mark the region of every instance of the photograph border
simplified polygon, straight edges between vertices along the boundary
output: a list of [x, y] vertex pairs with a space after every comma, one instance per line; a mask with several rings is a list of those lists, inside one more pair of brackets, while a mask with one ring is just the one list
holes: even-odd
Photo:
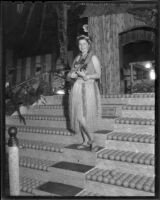
[[[107, 3], [125, 3], [129, 2], [136, 3], [143, 3], [152, 2], [157, 4], [158, 11], [158, 15], [157, 24], [158, 25], [156, 35], [157, 33], [156, 40], [156, 70], [155, 91], [155, 145], [155, 182], [156, 180], [155, 196], [153, 197], [119, 197], [112, 197], [108, 196], [104, 197], [56, 197], [50, 196], [52, 197], [44, 196], [16, 196], [18, 197], [5, 196], [5, 187], [4, 183], [5, 167], [6, 158], [5, 153], [5, 146], [7, 141], [5, 141], [5, 86], [5, 79], [6, 75], [5, 68], [5, 54], [4, 47], [5, 49], [4, 27], [4, 23], [3, 19], [4, 15], [3, 11], [4, 1], [1, 2], [1, 11], [0, 38], [0, 72], [1, 78], [0, 82], [1, 96], [0, 103], [1, 109], [0, 107], [1, 113], [0, 117], [1, 121], [1, 192], [1, 198], [4, 199], [61, 199], [115, 199], [156, 199], [158, 200], [160, 197], [160, 153], [159, 149], [160, 139], [159, 132], [160, 134], [160, 117], [159, 119], [160, 113], [160, 79], [159, 81], [160, 73], [160, 37], [159, 39], [160, 33], [160, 2], [157, 0], [138, 0], [130, 1], [113, 0], [109, 1], [75, 1], [77, 2], [81, 2], [85, 4], [88, 3], [100, 3], [98, 4]], [[70, 1], [61, 1], [62, 3], [65, 2], [72, 2]], [[16, 1], [11, 1], [14, 2], [18, 2]], [[45, 1], [41, 1], [44, 2], [45, 4]]]

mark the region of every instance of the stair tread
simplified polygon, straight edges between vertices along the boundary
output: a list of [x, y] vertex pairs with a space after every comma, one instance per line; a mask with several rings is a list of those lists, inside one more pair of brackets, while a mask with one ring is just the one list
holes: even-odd
[[[126, 94], [115, 94], [101, 95], [102, 98], [109, 97], [116, 97], [114, 98], [118, 97], [116, 98], [127, 97], [129, 98], [134, 97], [140, 97], [138, 98], [147, 97], [155, 97], [155, 93], [151, 92], [149, 93], [140, 93]], [[45, 96], [45, 98], [51, 98], [49, 97], [59, 99], [67, 97], [66, 98], [69, 96], [65, 94], [66, 95], [61, 94], [63, 95], [57, 95], [49, 96]]]
[[76, 196], [103, 196], [101, 194], [97, 193], [95, 193], [86, 189], [85, 189]]
[[[57, 116], [59, 115], [56, 116], [52, 115], [48, 115], [44, 114], [46, 115], [38, 114], [24, 114], [23, 117], [27, 120], [44, 120], [59, 121], [64, 121], [68, 120], [67, 118], [61, 115]], [[10, 116], [10, 118], [15, 119], [19, 119], [19, 116], [17, 115], [12, 115], [14, 116]]]
[[37, 105], [33, 106], [33, 109], [56, 109], [63, 108], [66, 106], [54, 104], [49, 104], [51, 105]]
[[19, 162], [20, 166], [28, 168], [30, 168], [44, 171], [48, 171], [48, 168], [52, 166], [52, 165], [56, 163], [55, 161], [40, 159], [32, 157], [26, 156], [20, 156]]
[[[80, 144], [73, 144], [65, 146], [66, 149], [71, 149], [81, 151], [87, 151], [91, 152], [89, 147], [85, 147], [80, 149], [78, 149], [78, 145]], [[105, 147], [100, 146], [96, 146], [95, 148], [95, 152], [97, 152], [103, 149]]]
[[[18, 130], [18, 132], [29, 132], [34, 133], [47, 134], [51, 134], [62, 135], [71, 136], [75, 135], [72, 131], [64, 128], [58, 128], [54, 127], [56, 128], [51, 127], [53, 128], [48, 127], [44, 127], [30, 126], [26, 125], [28, 126], [22, 125], [16, 125], [16, 126]], [[6, 130], [10, 127], [13, 125], [6, 125]]]
[[133, 189], [140, 190], [152, 193], [154, 192], [154, 179], [153, 177], [143, 176], [138, 175], [129, 173], [123, 173], [118, 170], [114, 169], [114, 170], [109, 169], [107, 170], [96, 168], [87, 173], [86, 176], [86, 180], [97, 182], [105, 184], [108, 184], [120, 187], [129, 188]]
[[154, 154], [144, 153], [138, 152], [126, 151], [111, 149], [105, 149], [103, 150], [97, 154], [97, 158], [103, 159], [106, 160], [112, 160], [116, 161], [125, 162], [133, 163], [147, 165], [152, 165], [153, 167], [154, 163]]
[[60, 169], [69, 170], [78, 172], [83, 173], [85, 173], [93, 168], [94, 166], [84, 164], [76, 163], [61, 161], [62, 162], [58, 162], [52, 165], [52, 167]]
[[[31, 108], [35, 109], [33, 108], [41, 109], [45, 109], [43, 108], [47, 109], [51, 109], [58, 108], [56, 109], [60, 108], [68, 107], [64, 105], [59, 104], [61, 105], [57, 104], [50, 104], [48, 105], [35, 105]], [[108, 107], [112, 106], [115, 106], [120, 105], [121, 106], [125, 104], [120, 103], [122, 104], [112, 104], [102, 103], [102, 106], [110, 106]]]
[[115, 119], [115, 124], [128, 124], [133, 125], [131, 124], [136, 125], [154, 125], [155, 124], [155, 120], [154, 119], [142, 118], [136, 118], [124, 117], [120, 117], [117, 119]]
[[106, 139], [109, 140], [124, 141], [132, 142], [147, 143], [152, 143], [153, 145], [155, 137], [153, 135], [143, 134], [130, 133], [118, 132], [111, 132], [107, 134]]
[[24, 176], [20, 176], [20, 191], [25, 192], [31, 194], [33, 194], [33, 190], [40, 186], [41, 185], [45, 183], [45, 181], [43, 180], [39, 180], [29, 177]]
[[102, 98], [154, 98], [155, 96], [155, 94], [153, 93], [135, 93], [131, 94], [116, 94], [102, 95]]
[[122, 110], [139, 110], [137, 111], [146, 110], [150, 110], [151, 111], [155, 109], [155, 106], [153, 105], [123, 105], [122, 108]]
[[48, 142], [36, 141], [24, 139], [19, 139], [20, 148], [24, 148], [35, 149], [45, 151], [50, 151], [62, 153], [65, 146], [65, 144], [55, 143]]

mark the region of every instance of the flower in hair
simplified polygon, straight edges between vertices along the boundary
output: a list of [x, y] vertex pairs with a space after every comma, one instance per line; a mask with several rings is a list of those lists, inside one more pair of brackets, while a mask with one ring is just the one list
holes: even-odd
[[88, 25], [86, 24], [84, 24], [83, 27], [84, 32], [88, 32]]

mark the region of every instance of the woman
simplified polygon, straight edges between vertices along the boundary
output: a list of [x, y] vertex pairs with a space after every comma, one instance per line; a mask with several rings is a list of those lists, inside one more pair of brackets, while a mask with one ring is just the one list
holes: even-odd
[[77, 134], [81, 134], [83, 139], [83, 143], [77, 147], [80, 149], [89, 146], [92, 151], [94, 150], [96, 145], [93, 139], [93, 134], [98, 128], [98, 123], [101, 116], [101, 103], [99, 90], [97, 85], [96, 80], [100, 78], [101, 74], [101, 66], [97, 56], [92, 53], [91, 48], [91, 41], [88, 36], [82, 35], [77, 38], [80, 53], [75, 59], [72, 65], [71, 71], [69, 72], [68, 77], [75, 80], [75, 81], [71, 90], [70, 95], [69, 101], [70, 105], [70, 121], [71, 129]]

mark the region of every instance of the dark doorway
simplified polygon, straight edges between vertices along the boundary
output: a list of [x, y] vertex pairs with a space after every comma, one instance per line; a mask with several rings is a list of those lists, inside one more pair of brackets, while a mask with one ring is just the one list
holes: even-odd
[[[130, 87], [131, 71], [129, 63], [135, 62], [152, 61], [154, 60], [153, 43], [150, 41], [144, 41], [140, 40], [142, 41], [135, 41], [137, 42], [127, 44], [122, 47], [122, 58], [123, 64], [121, 70], [121, 86], [124, 93], [130, 93]], [[136, 69], [134, 72], [134, 76], [135, 80], [138, 80], [139, 78], [140, 73], [147, 77], [147, 75], [146, 71], [143, 70], [143, 66], [142, 65], [142, 70], [140, 69]]]

